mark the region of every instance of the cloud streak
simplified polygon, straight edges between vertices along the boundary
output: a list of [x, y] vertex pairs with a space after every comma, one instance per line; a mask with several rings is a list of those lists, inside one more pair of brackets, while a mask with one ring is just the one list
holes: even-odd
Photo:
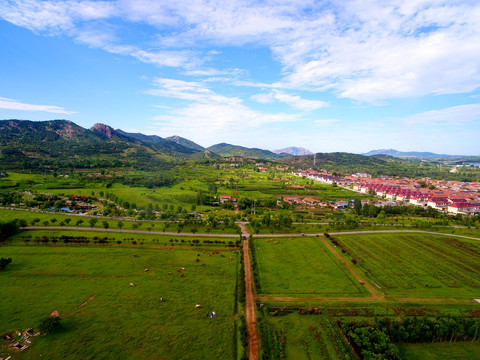
[[75, 112], [69, 111], [62, 107], [47, 105], [39, 105], [27, 104], [16, 101], [11, 99], [0, 97], [0, 109], [12, 110], [29, 111], [41, 111], [45, 112], [62, 114], [66, 114], [70, 115], [75, 114]]

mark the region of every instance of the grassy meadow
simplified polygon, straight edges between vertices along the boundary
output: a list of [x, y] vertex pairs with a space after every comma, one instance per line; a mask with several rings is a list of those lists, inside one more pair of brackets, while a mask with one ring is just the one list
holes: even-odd
[[[1, 247], [1, 256], [13, 258], [13, 262], [0, 275], [1, 290], [0, 303], [1, 324], [0, 333], [38, 326], [39, 321], [57, 309], [62, 319], [62, 328], [57, 335], [33, 338], [30, 350], [15, 355], [16, 359], [60, 358], [79, 359], [168, 359], [233, 358], [235, 353], [235, 291], [239, 256], [228, 249], [228, 256], [212, 255], [212, 250], [187, 247], [167, 248], [159, 246], [140, 247], [124, 246], [41, 246], [22, 245], [19, 240]], [[213, 310], [218, 315], [211, 319], [205, 315]], [[200, 309], [195, 308], [196, 303], [202, 305]]]

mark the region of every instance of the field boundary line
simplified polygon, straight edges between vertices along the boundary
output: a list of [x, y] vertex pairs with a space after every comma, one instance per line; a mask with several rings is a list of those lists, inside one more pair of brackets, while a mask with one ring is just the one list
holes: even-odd
[[354, 269], [352, 265], [345, 260], [335, 249], [328, 241], [325, 237], [322, 237], [322, 241], [325, 246], [346, 269], [352, 274], [354, 278], [362, 284], [371, 295], [370, 298], [377, 300], [382, 300], [386, 297], [375, 288], [367, 281]]

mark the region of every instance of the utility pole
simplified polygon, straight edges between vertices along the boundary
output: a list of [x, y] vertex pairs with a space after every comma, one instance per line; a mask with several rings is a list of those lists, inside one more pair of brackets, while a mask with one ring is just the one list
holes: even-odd
[[314, 155], [313, 167], [315, 168], [316, 164], [316, 152]]

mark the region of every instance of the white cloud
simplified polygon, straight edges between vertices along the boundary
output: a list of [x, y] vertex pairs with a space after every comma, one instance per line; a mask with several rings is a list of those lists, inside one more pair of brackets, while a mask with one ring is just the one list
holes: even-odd
[[411, 126], [412, 125], [441, 126], [450, 126], [471, 124], [475, 123], [480, 126], [480, 104], [470, 104], [466, 105], [461, 105], [438, 110], [434, 110], [423, 112], [399, 119], [395, 119], [395, 120]]
[[[476, 1], [444, 0], [348, 0], [316, 1], [312, 0], [252, 1], [221, 1], [199, 0], [189, 2], [174, 0], [157, 1], [150, 0], [84, 1], [77, 0], [51, 1], [22, 0], [4, 1], [0, 2], [0, 16], [11, 23], [39, 32], [50, 34], [65, 33], [81, 42], [115, 53], [131, 56], [145, 63], [187, 69], [186, 76], [216, 76], [214, 80], [221, 80], [212, 67], [202, 71], [198, 67], [214, 60], [221, 54], [217, 48], [223, 46], [241, 46], [247, 44], [269, 48], [284, 70], [273, 87], [293, 90], [332, 91], [339, 97], [374, 103], [387, 99], [438, 94], [468, 93], [480, 87], [480, 3]], [[149, 31], [138, 32], [137, 43], [122, 43], [121, 31], [136, 31], [136, 24], [149, 26]], [[286, 96], [283, 101], [294, 107], [315, 108], [317, 104], [293, 99]]]
[[480, 3], [417, 1], [388, 2], [370, 1], [343, 1], [331, 22], [326, 21], [313, 28], [307, 21], [285, 37], [291, 37], [273, 48], [278, 59], [284, 64], [287, 75], [282, 84], [287, 88], [307, 88], [321, 90], [332, 90], [340, 96], [360, 101], [371, 102], [390, 98], [470, 92], [480, 86]]
[[312, 100], [304, 99], [299, 96], [295, 95], [291, 95], [278, 90], [274, 90], [268, 94], [256, 94], [251, 96], [251, 99], [260, 103], [265, 104], [273, 103], [275, 100], [281, 102], [285, 103], [295, 109], [303, 111], [311, 111], [319, 109], [328, 106], [327, 102], [316, 100]]
[[154, 117], [154, 120], [158, 121], [158, 126], [164, 134], [181, 134], [186, 137], [207, 144], [217, 143], [219, 139], [230, 142], [243, 144], [256, 142], [257, 146], [261, 146], [262, 138], [258, 134], [263, 133], [268, 137], [269, 131], [264, 127], [274, 123], [289, 122], [293, 122], [299, 119], [297, 115], [293, 115], [280, 113], [273, 114], [257, 112], [242, 104], [206, 103], [194, 103], [182, 108], [175, 109], [164, 115]]
[[76, 22], [83, 21], [88, 21], [107, 18], [111, 16], [115, 13], [115, 3], [108, 1], [81, 1], [77, 0], [63, 1], [45, 1], [23, 0], [15, 1], [2, 1], [0, 4], [0, 16], [6, 20], [16, 25], [24, 27], [34, 31], [45, 31], [53, 33], [70, 30], [74, 29]]
[[299, 96], [290, 95], [280, 91], [274, 91], [274, 98], [279, 101], [287, 104], [296, 109], [306, 111], [310, 111], [318, 109], [324, 107], [328, 106], [328, 103], [323, 101], [313, 100], [304, 99]]
[[71, 115], [76, 113], [69, 111], [61, 107], [48, 105], [37, 105], [21, 103], [11, 99], [0, 97], [0, 109], [14, 110], [27, 111], [40, 111], [52, 113], [67, 114]]
[[173, 109], [162, 107], [164, 114], [154, 117], [164, 133], [175, 134], [180, 134], [197, 140], [201, 133], [203, 143], [210, 141], [215, 142], [215, 139], [233, 139], [237, 136], [241, 136], [245, 139], [249, 138], [253, 132], [262, 130], [264, 126], [275, 123], [294, 122], [300, 120], [300, 116], [282, 113], [264, 113], [253, 110], [244, 104], [240, 98], [223, 96], [206, 87], [204, 83], [172, 79], [158, 78], [154, 80], [155, 87], [144, 92], [155, 96], [175, 98], [189, 102], [186, 106]]
[[242, 100], [236, 97], [228, 97], [220, 95], [209, 89], [202, 83], [198, 82], [161, 78], [156, 78], [154, 81], [155, 88], [144, 91], [147, 94], [164, 97], [167, 97], [204, 103], [211, 104], [216, 103], [233, 105], [236, 104], [240, 104]]
[[274, 102], [274, 96], [272, 92], [271, 93], [265, 94], [255, 94], [250, 97], [253, 100], [260, 103], [265, 104], [270, 104]]
[[330, 127], [337, 124], [341, 123], [341, 120], [337, 119], [319, 119], [313, 121], [313, 124], [318, 127]]

